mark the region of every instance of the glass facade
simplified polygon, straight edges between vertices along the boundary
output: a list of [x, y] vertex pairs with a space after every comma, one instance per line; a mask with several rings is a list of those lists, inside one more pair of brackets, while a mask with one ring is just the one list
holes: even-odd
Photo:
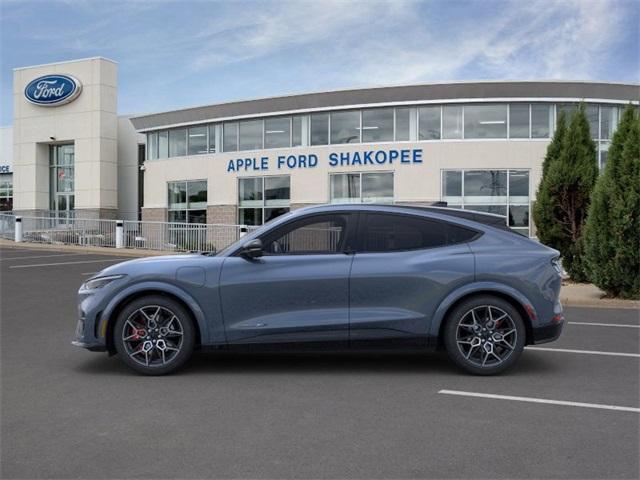
[[168, 183], [168, 222], [191, 223], [197, 223], [201, 224], [206, 223], [207, 193], [207, 180], [197, 180], [193, 181], [177, 181]]
[[[147, 161], [187, 155], [198, 155], [220, 151], [231, 152], [279, 148], [401, 141], [469, 140], [488, 139], [549, 139], [553, 133], [555, 120], [561, 111], [571, 115], [577, 108], [577, 103], [504, 103], [449, 104], [412, 107], [386, 107], [346, 110], [218, 123], [151, 132], [147, 134]], [[616, 128], [622, 106], [603, 104], [587, 104], [585, 108], [593, 139], [600, 143], [609, 142]], [[607, 145], [600, 145], [600, 151], [606, 151]], [[216, 142], [222, 142], [222, 148]]]
[[75, 208], [75, 189], [74, 185], [75, 173], [75, 148], [73, 144], [67, 144], [65, 145], [51, 145], [49, 150], [50, 180], [50, 210], [55, 211], [57, 215], [61, 218], [71, 217]]
[[13, 208], [13, 173], [5, 173], [0, 175], [0, 211], [11, 211]]
[[359, 172], [357, 173], [343, 173], [330, 175], [330, 199], [331, 203], [392, 203], [394, 198], [394, 177], [393, 172], [369, 172], [365, 173]]
[[530, 193], [529, 170], [473, 170], [442, 170], [442, 182], [441, 199], [447, 202], [450, 207], [460, 208], [505, 216], [505, 220], [508, 226], [524, 235], [530, 235]]
[[270, 176], [268, 177], [256, 177], [240, 178], [238, 186], [238, 223], [242, 225], [261, 225], [285, 213], [289, 212], [290, 208], [290, 176]]

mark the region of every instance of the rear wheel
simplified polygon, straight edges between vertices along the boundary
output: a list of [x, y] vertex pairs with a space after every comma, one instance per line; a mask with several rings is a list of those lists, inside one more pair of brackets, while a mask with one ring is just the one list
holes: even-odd
[[526, 332], [523, 320], [518, 312], [512, 305], [501, 298], [483, 295], [471, 298], [463, 302], [454, 309], [449, 316], [444, 331], [444, 341], [448, 354], [453, 361], [468, 372], [480, 375], [490, 375], [499, 373], [511, 367], [520, 356], [524, 348]]
[[194, 350], [195, 338], [195, 330], [189, 313], [178, 303], [165, 297], [154, 295], [140, 298], [127, 305], [119, 314], [114, 330], [114, 344], [119, 355], [123, 362], [133, 369], [141, 373], [149, 375], [163, 375], [174, 371], [183, 365], [189, 358]]

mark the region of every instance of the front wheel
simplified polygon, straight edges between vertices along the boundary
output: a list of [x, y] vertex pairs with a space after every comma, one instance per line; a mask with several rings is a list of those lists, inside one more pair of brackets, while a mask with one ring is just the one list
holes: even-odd
[[479, 375], [490, 375], [499, 373], [511, 367], [520, 356], [524, 348], [526, 333], [524, 322], [517, 310], [509, 303], [502, 299], [491, 296], [478, 296], [464, 301], [454, 309], [448, 317], [444, 332], [444, 342], [448, 354], [454, 362], [468, 372]]
[[194, 350], [195, 340], [195, 332], [190, 314], [178, 303], [165, 297], [155, 295], [141, 298], [129, 303], [119, 314], [113, 331], [115, 347], [122, 361], [134, 370], [147, 375], [163, 375], [174, 371], [183, 365], [189, 358]]

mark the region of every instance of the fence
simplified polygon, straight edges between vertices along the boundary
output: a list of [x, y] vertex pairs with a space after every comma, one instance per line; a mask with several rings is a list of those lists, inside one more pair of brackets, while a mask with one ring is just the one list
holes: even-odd
[[15, 237], [15, 216], [7, 213], [0, 213], [0, 237], [13, 240]]
[[[19, 241], [41, 243], [125, 248], [146, 249], [164, 251], [197, 251], [214, 252], [219, 251], [258, 227], [238, 225], [128, 221], [48, 217], [21, 217], [21, 233]], [[0, 237], [11, 239], [16, 239], [16, 219], [14, 215], [0, 214]]]

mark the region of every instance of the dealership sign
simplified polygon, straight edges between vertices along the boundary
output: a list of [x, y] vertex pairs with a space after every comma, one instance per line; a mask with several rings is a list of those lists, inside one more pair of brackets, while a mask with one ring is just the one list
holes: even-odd
[[11, 166], [12, 165], [0, 165], [0, 173], [12, 173]]
[[68, 103], [77, 98], [82, 89], [81, 83], [74, 77], [67, 75], [47, 75], [35, 79], [26, 86], [24, 93], [27, 100], [34, 104], [44, 106], [57, 106]]
[[[341, 167], [356, 166], [360, 167], [373, 166], [391, 166], [395, 164], [423, 164], [423, 149], [382, 149], [380, 150], [362, 150], [342, 152], [330, 152], [324, 160], [329, 167]], [[261, 171], [267, 171], [275, 167], [279, 170], [288, 169], [315, 168], [319, 162], [318, 156], [314, 154], [301, 154], [297, 155], [278, 155], [273, 160], [267, 156], [230, 159], [227, 164], [226, 172]]]

